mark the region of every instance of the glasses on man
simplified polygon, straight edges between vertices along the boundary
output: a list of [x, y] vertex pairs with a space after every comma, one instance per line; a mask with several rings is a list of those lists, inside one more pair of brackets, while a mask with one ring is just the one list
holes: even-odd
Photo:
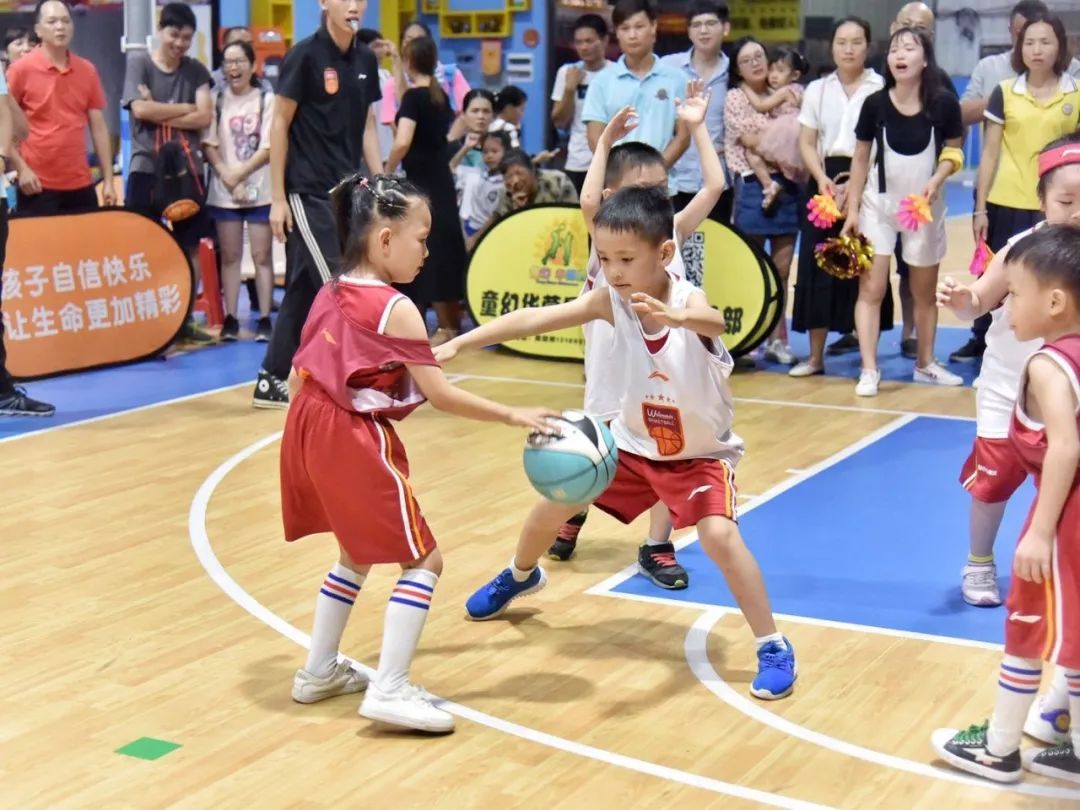
[[250, 64], [246, 58], [242, 58], [240, 59], [228, 59], [223, 61], [223, 66], [227, 68], [230, 67], [244, 67]]

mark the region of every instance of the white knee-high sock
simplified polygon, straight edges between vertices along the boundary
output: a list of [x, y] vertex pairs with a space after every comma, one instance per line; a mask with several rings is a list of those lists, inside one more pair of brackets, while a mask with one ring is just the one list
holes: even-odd
[[1075, 756], [1080, 756], [1080, 669], [1068, 669], [1065, 673], [1065, 679], [1067, 683], [1070, 715], [1070, 732]]
[[1069, 710], [1069, 688], [1066, 675], [1066, 668], [1057, 665], [1054, 669], [1049, 689], [1042, 699], [1042, 711], [1054, 711]]
[[375, 684], [381, 691], [393, 692], [408, 683], [408, 672], [427, 617], [434, 589], [438, 581], [438, 575], [423, 569], [412, 569], [403, 572], [389, 599], [384, 619], [383, 638]]
[[1042, 662], [1038, 660], [1025, 659], [1005, 654], [1000, 665], [999, 685], [995, 710], [990, 722], [987, 739], [987, 751], [996, 756], [1006, 756], [1020, 748], [1024, 724], [1029, 710], [1037, 695], [1041, 680]]
[[322, 583], [317, 599], [310, 647], [305, 670], [318, 677], [327, 677], [332, 673], [336, 664], [340, 642], [354, 602], [366, 576], [357, 573], [337, 562]]

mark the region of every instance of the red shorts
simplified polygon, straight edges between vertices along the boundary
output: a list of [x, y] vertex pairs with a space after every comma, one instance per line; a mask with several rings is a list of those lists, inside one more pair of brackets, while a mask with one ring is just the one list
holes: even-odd
[[660, 500], [668, 507], [674, 528], [679, 529], [695, 525], [706, 516], [721, 516], [737, 521], [735, 480], [733, 468], [725, 462], [713, 459], [701, 458], [672, 461], [656, 461], [619, 450], [616, 477], [594, 505], [627, 525]]
[[[1005, 650], [1010, 654], [1025, 658], [1045, 660], [1072, 670], [1080, 669], [1080, 490], [1074, 488], [1065, 505], [1059, 522], [1052, 563], [1052, 579], [1039, 584], [1025, 581], [1013, 574], [1006, 604], [1007, 612]], [[1034, 509], [1034, 503], [1024, 527], [1026, 533]]]
[[344, 411], [314, 384], [306, 382], [289, 409], [281, 447], [280, 466], [282, 510], [286, 541], [292, 541], [313, 533], [332, 532], [353, 562], [361, 564], [398, 563], [424, 558], [437, 546], [407, 479], [409, 470], [405, 449], [393, 428], [385, 420]]
[[995, 439], [976, 437], [970, 454], [963, 466], [960, 477], [960, 484], [977, 500], [984, 503], [1001, 503], [1007, 501], [1023, 483], [1027, 476], [1027, 472], [1022, 465], [1019, 457], [1008, 439]]

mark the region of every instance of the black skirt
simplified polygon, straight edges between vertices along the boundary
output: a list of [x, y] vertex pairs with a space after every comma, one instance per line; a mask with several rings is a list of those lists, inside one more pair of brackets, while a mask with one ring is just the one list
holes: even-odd
[[[843, 220], [838, 221], [831, 229], [820, 229], [811, 224], [806, 217], [806, 203], [820, 191], [812, 178], [807, 186], [806, 195], [800, 206], [800, 241], [794, 298], [792, 327], [794, 331], [804, 333], [814, 329], [823, 329], [844, 334], [855, 332], [854, 310], [859, 290], [858, 279], [842, 280], [829, 275], [818, 267], [814, 254], [815, 246], [824, 240], [838, 236], [843, 225]], [[824, 160], [825, 173], [831, 178], [850, 170], [851, 158], [831, 157]], [[885, 331], [893, 328], [893, 302], [891, 292], [887, 291], [881, 307], [881, 330]]]
[[1013, 236], [1031, 228], [1044, 219], [1045, 215], [1039, 210], [1020, 209], [988, 203], [987, 207], [988, 225], [987, 239], [988, 247], [995, 253], [999, 253]]

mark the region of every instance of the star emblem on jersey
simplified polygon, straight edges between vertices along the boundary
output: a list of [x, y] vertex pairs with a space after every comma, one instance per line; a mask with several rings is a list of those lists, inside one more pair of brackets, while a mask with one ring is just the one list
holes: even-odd
[[324, 81], [324, 90], [330, 95], [336, 95], [339, 89], [339, 77], [336, 70], [332, 68], [326, 68], [323, 75]]

